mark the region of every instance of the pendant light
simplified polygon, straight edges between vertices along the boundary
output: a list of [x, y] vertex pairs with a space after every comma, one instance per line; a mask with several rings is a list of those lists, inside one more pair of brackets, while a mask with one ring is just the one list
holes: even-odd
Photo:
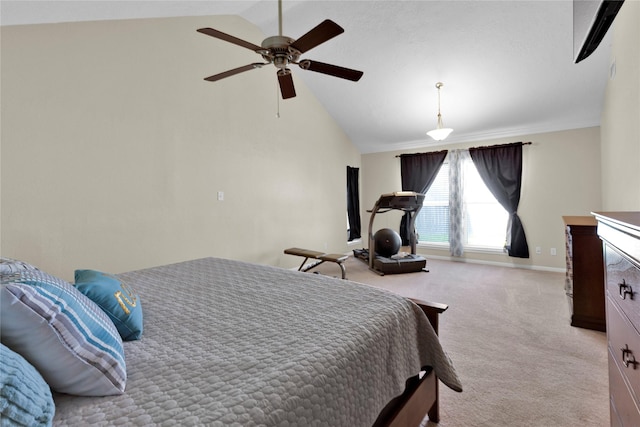
[[440, 110], [440, 90], [443, 85], [442, 81], [435, 84], [438, 91], [438, 106], [437, 125], [436, 129], [427, 132], [427, 135], [434, 139], [434, 140], [439, 141], [446, 139], [453, 129], [449, 128], [444, 128]]

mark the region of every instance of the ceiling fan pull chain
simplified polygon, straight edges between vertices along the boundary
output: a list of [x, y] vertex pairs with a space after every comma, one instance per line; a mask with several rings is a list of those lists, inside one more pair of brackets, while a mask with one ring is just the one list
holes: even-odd
[[277, 107], [276, 118], [280, 119], [279, 101], [280, 100], [279, 87], [280, 86], [276, 85], [276, 99]]

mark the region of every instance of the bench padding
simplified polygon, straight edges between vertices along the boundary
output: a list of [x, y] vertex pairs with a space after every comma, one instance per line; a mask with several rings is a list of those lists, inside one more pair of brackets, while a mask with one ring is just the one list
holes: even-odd
[[[333, 254], [293, 247], [295, 248], [289, 248], [284, 250], [285, 254], [300, 256], [305, 258], [298, 271], [307, 271], [317, 266], [326, 261], [336, 263], [340, 266], [342, 273], [342, 278], [346, 279], [346, 272], [343, 263], [348, 259], [348, 255], [342, 254]], [[320, 260], [316, 263], [311, 265], [305, 266], [305, 263], [308, 258]]]

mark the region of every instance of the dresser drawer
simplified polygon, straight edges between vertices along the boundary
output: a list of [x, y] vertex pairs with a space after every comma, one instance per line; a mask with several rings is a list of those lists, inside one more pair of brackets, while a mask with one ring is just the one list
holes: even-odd
[[608, 335], [610, 353], [622, 375], [626, 380], [636, 401], [640, 401], [640, 335], [631, 325], [626, 317], [622, 314], [617, 305], [608, 298], [607, 313]]
[[607, 290], [610, 296], [622, 310], [630, 320], [636, 330], [640, 332], [640, 271], [637, 267], [608, 245], [605, 245], [605, 252], [606, 274], [606, 282]]
[[629, 391], [614, 359], [617, 356], [611, 353], [611, 348], [609, 348], [609, 372], [611, 415], [611, 426], [616, 426], [621, 425], [625, 427], [636, 427], [640, 426], [640, 409]]

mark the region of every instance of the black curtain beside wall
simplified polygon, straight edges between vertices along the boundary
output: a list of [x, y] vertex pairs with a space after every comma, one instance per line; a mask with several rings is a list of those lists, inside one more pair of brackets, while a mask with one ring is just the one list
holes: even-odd
[[[412, 191], [425, 194], [435, 179], [447, 155], [447, 150], [436, 152], [400, 155], [401, 169], [401, 183], [403, 191]], [[409, 216], [406, 212], [401, 221], [400, 230], [400, 235], [404, 246], [408, 245], [410, 241], [409, 237], [415, 230], [408, 230]]]
[[505, 246], [510, 257], [529, 258], [528, 245], [522, 223], [517, 213], [521, 191], [522, 169], [522, 142], [517, 143], [469, 149], [472, 160], [485, 184], [497, 200], [509, 213]]
[[359, 200], [359, 168], [347, 166], [347, 210], [349, 226], [349, 231], [348, 242], [361, 237], [361, 224]]

